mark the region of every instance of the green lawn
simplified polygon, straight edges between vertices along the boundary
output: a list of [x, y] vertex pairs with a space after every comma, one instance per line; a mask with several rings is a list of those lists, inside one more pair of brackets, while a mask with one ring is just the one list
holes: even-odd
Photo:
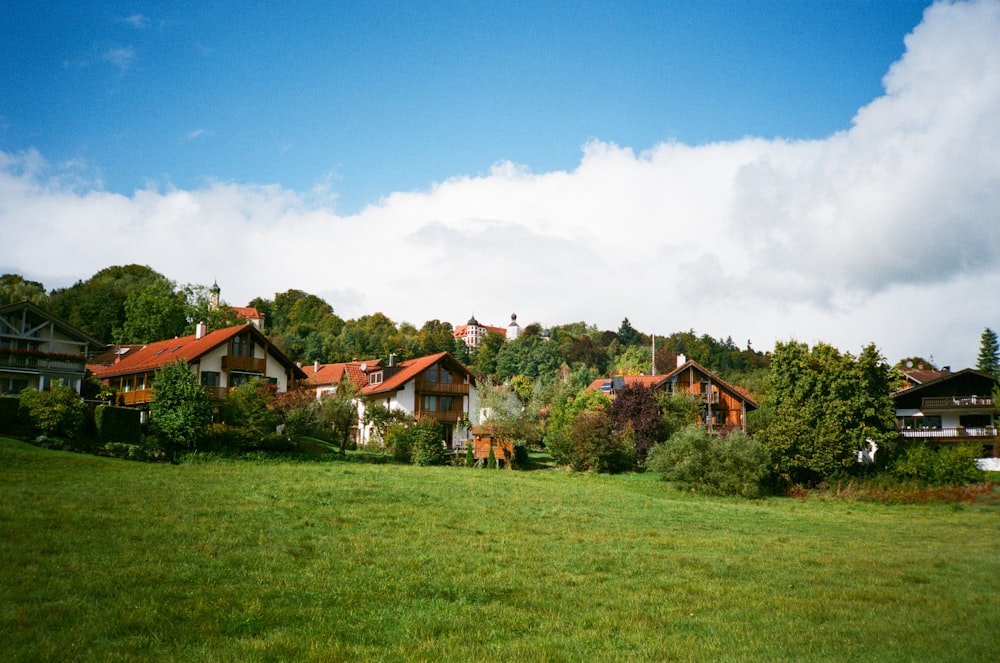
[[620, 661], [663, 660], [994, 661], [1000, 659], [1000, 511], [993, 505], [890, 505], [782, 498], [753, 502], [682, 495], [649, 475], [595, 476], [552, 470], [519, 472], [327, 462], [147, 464], [44, 450], [0, 437], [0, 656], [4, 660], [175, 660], [179, 661], [484, 660]]

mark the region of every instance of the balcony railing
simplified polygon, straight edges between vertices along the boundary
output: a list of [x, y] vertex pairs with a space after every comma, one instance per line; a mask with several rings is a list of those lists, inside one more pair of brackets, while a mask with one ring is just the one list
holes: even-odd
[[118, 396], [119, 404], [127, 406], [148, 403], [153, 400], [153, 389], [141, 389], [131, 391], [119, 392]]
[[461, 395], [469, 395], [469, 384], [453, 382], [451, 383], [428, 381], [419, 376], [415, 381], [415, 392], [422, 393], [448, 394]]
[[33, 355], [7, 354], [0, 354], [0, 367], [11, 369], [21, 369], [37, 371], [83, 372], [86, 359], [81, 356], [79, 360], [63, 358], [50, 358]]
[[464, 416], [464, 412], [448, 411], [421, 411], [416, 413], [416, 417], [419, 418], [425, 417], [441, 423], [456, 423], [462, 420]]
[[214, 400], [220, 401], [225, 400], [228, 390], [226, 387], [214, 386], [209, 386], [203, 385], [202, 387], [209, 395]]
[[994, 426], [981, 426], [979, 427], [965, 427], [945, 428], [905, 429], [901, 431], [904, 438], [924, 439], [955, 438], [996, 438], [998, 429]]
[[222, 356], [222, 368], [225, 370], [233, 370], [254, 373], [264, 373], [266, 365], [265, 359], [261, 358], [245, 357], [232, 355]]
[[988, 408], [993, 406], [993, 400], [991, 397], [974, 396], [950, 397], [926, 397], [922, 399], [922, 409], [925, 410], [965, 408]]

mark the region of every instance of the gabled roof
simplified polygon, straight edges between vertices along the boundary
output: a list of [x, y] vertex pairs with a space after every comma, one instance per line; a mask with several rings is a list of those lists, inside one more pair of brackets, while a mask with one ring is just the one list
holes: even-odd
[[257, 309], [252, 307], [228, 307], [235, 313], [238, 318], [251, 320], [256, 319], [263, 320], [265, 316]]
[[304, 372], [266, 338], [261, 332], [251, 325], [242, 324], [209, 332], [200, 338], [196, 335], [192, 335], [151, 343], [129, 353], [119, 362], [110, 366], [101, 366], [93, 365], [89, 367], [96, 377], [103, 378], [153, 371], [169, 363], [182, 359], [190, 363], [198, 359], [210, 351], [227, 342], [241, 332], [251, 333], [255, 338], [256, 342], [267, 347], [269, 354], [274, 357], [287, 368], [291, 368], [297, 378], [305, 378]]
[[705, 375], [710, 381], [723, 389], [728, 391], [733, 395], [742, 400], [755, 409], [759, 407], [758, 405], [744, 390], [731, 385], [713, 372], [707, 369], [694, 360], [688, 360], [680, 366], [666, 375], [665, 379], [670, 380], [679, 375], [686, 370], [693, 368]]
[[97, 366], [110, 366], [122, 360], [128, 354], [144, 347], [142, 344], [124, 344], [112, 346], [104, 352], [92, 358], [90, 364]]
[[389, 375], [379, 384], [364, 386], [362, 393], [366, 396], [395, 391], [403, 387], [406, 383], [415, 378], [425, 370], [438, 362], [444, 362], [450, 369], [457, 370], [470, 378], [470, 383], [473, 379], [472, 374], [447, 351], [402, 362], [393, 367], [378, 366], [380, 370], [389, 371]]
[[[939, 376], [921, 384], [915, 385], [905, 389], [899, 390], [893, 393], [894, 398], [902, 395], [909, 396], [922, 391], [934, 390], [938, 387], [950, 381], [966, 381], [970, 378], [991, 382], [995, 385], [999, 382], [997, 377], [985, 372], [970, 368], [966, 368], [955, 372], [941, 372]], [[986, 397], [989, 394], [981, 394]]]
[[[663, 375], [638, 375], [620, 376], [624, 381], [626, 387], [642, 386], [652, 389], [658, 389], [688, 369], [693, 368], [706, 377], [714, 384], [727, 391], [734, 396], [744, 401], [753, 408], [759, 407], [745, 390], [728, 383], [717, 375], [702, 366], [694, 360], [688, 360], [675, 369]], [[594, 381], [589, 385], [588, 389], [608, 391], [614, 378], [603, 378]]]
[[920, 385], [939, 378], [945, 374], [941, 371], [928, 369], [908, 369], [904, 371], [907, 380], [914, 385]]
[[27, 300], [6, 305], [0, 307], [0, 316], [11, 314], [21, 310], [25, 310], [52, 323], [57, 329], [67, 336], [96, 348], [105, 348], [107, 344], [76, 327], [64, 321], [46, 310]]

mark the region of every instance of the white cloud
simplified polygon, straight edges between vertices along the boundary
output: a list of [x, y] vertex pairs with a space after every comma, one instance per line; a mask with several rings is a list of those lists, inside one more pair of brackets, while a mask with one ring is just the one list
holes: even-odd
[[144, 263], [181, 283], [219, 281], [225, 298], [237, 304], [295, 287], [324, 296], [344, 318], [378, 311], [418, 325], [432, 317], [460, 323], [473, 311], [484, 323], [504, 325], [515, 310], [520, 321], [553, 324], [582, 320], [615, 329], [625, 315], [641, 330], [662, 333], [690, 329], [769, 349], [775, 340], [827, 341], [851, 352], [874, 340], [891, 359], [916, 354], [958, 367], [974, 363], [981, 328], [1000, 325], [993, 302], [1000, 286], [1000, 75], [1000, 3], [935, 4], [906, 41], [907, 51], [885, 76], [885, 94], [858, 111], [851, 127], [820, 141], [748, 140], [697, 146], [665, 142], [642, 152], [596, 140], [584, 146], [580, 164], [571, 172], [534, 173], [516, 164], [498, 163], [484, 177], [455, 176], [423, 192], [396, 192], [353, 216], [338, 215], [329, 174], [313, 190], [302, 194], [279, 187], [219, 182], [191, 191], [151, 188], [125, 196], [67, 186], [63, 175], [36, 153], [0, 154], [0, 225], [9, 231], [0, 247], [0, 271], [19, 271], [50, 286], [65, 285], [112, 264]]
[[120, 19], [121, 22], [137, 29], [143, 29], [149, 25], [150, 19], [142, 14], [134, 14]]
[[135, 58], [135, 51], [133, 47], [120, 47], [116, 46], [104, 50], [100, 55], [100, 59], [110, 64], [123, 73], [129, 70]]

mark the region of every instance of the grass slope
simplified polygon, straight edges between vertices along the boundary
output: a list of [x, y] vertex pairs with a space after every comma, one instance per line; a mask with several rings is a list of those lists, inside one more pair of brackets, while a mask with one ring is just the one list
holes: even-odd
[[757, 502], [703, 498], [677, 493], [650, 476], [579, 476], [559, 471], [515, 472], [340, 463], [259, 463], [220, 461], [179, 465], [145, 464], [48, 451], [0, 437], [0, 651], [5, 660], [434, 660], [797, 660], [998, 660], [1000, 521], [996, 507], [957, 505], [891, 506], [818, 500], [773, 499]]

